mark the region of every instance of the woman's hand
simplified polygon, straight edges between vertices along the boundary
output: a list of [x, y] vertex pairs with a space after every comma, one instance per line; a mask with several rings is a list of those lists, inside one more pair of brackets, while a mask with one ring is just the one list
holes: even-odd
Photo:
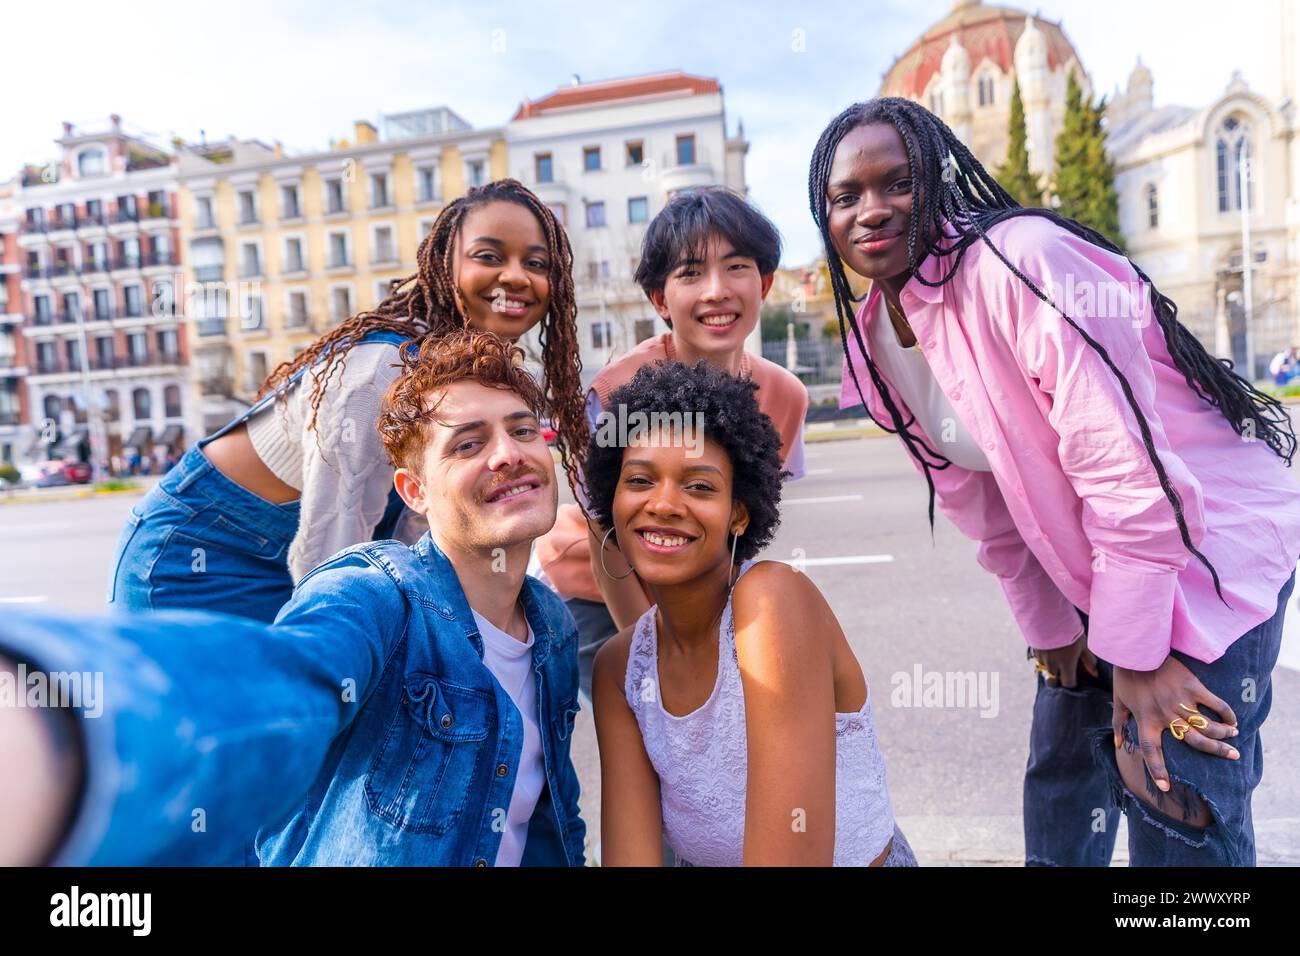
[[[1170, 782], [1163, 758], [1161, 734], [1173, 724], [1185, 743], [1205, 753], [1229, 759], [1239, 759], [1239, 752], [1223, 740], [1237, 735], [1236, 716], [1227, 704], [1208, 690], [1185, 665], [1171, 655], [1154, 671], [1137, 671], [1115, 666], [1113, 684], [1113, 730], [1116, 749], [1123, 743], [1123, 726], [1130, 715], [1136, 719], [1138, 742], [1142, 758], [1153, 781], [1162, 792], [1169, 792]], [[1215, 721], [1200, 713], [1199, 705], [1204, 705], [1220, 719]]]
[[1096, 657], [1087, 648], [1087, 636], [1086, 628], [1073, 643], [1057, 649], [1031, 649], [1034, 657], [1046, 668], [1045, 679], [1050, 686], [1061, 686], [1072, 689], [1078, 685], [1077, 670], [1080, 666], [1095, 678], [1099, 676]]

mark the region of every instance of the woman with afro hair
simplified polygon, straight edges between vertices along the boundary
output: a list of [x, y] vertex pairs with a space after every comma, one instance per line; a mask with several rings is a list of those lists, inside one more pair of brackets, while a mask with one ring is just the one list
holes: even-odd
[[655, 604], [601, 648], [594, 663], [593, 694], [602, 772], [602, 864], [660, 865], [664, 839], [680, 862], [690, 865], [916, 865], [910, 847], [895, 826], [863, 673], [830, 607], [811, 580], [783, 563], [754, 560], [778, 527], [783, 473], [778, 432], [754, 399], [757, 386], [700, 361], [691, 367], [672, 361], [644, 367], [611, 397], [631, 426], [617, 443], [593, 436], [586, 475], [592, 511]]

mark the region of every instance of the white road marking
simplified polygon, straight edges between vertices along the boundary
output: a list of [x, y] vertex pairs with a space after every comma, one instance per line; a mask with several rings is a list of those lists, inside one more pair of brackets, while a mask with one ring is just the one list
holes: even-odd
[[16, 596], [14, 597], [0, 597], [0, 604], [29, 604], [42, 603], [48, 601], [48, 596]]
[[889, 554], [869, 554], [861, 555], [795, 559], [775, 559], [791, 565], [798, 565], [806, 567], [890, 563], [894, 561], [894, 556]]
[[832, 503], [862, 500], [865, 495], [859, 494], [852, 494], [850, 495], [839, 495], [815, 497], [782, 499], [781, 505]]
[[816, 468], [814, 469], [809, 469], [804, 473], [809, 476], [814, 475], [823, 475], [832, 473], [833, 469], [829, 468]]

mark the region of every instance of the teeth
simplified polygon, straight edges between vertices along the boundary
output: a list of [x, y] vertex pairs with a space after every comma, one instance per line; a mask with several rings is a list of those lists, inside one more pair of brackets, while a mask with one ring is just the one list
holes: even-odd
[[536, 486], [531, 484], [516, 487], [498, 495], [493, 498], [494, 501], [517, 496], [520, 494], [533, 490]]
[[641, 533], [643, 537], [650, 542], [662, 547], [675, 547], [683, 545], [687, 543], [689, 539], [684, 537], [664, 535], [654, 532], [646, 531]]
[[733, 314], [703, 317], [700, 321], [706, 325], [719, 327], [727, 325], [738, 320], [739, 316], [733, 313]]

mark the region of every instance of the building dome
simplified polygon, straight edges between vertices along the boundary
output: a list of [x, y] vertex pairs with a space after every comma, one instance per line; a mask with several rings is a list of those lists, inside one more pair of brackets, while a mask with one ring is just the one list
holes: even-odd
[[948, 14], [922, 34], [894, 63], [884, 76], [878, 95], [901, 96], [920, 101], [934, 76], [944, 70], [944, 60], [955, 40], [963, 48], [973, 71], [984, 61], [989, 59], [1003, 75], [1012, 73], [1018, 43], [1028, 20], [1032, 21], [1045, 47], [1047, 68], [1051, 73], [1072, 61], [1081, 62], [1073, 46], [1066, 37], [1060, 24], [1027, 15], [1025, 11], [1003, 6], [986, 5], [978, 0], [957, 0]]

